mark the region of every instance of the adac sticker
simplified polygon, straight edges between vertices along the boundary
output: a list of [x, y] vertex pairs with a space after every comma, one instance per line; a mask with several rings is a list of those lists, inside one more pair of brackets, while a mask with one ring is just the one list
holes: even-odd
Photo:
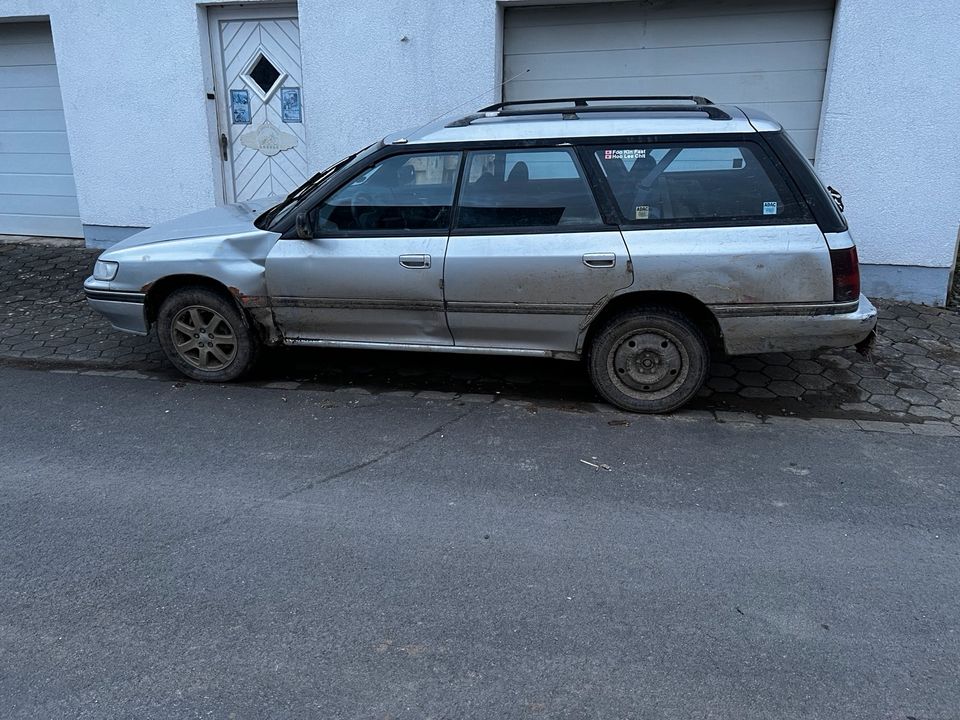
[[650, 206], [644, 205], [635, 207], [635, 219], [640, 220], [646, 220], [650, 218]]
[[778, 215], [778, 201], [769, 201], [763, 203], [763, 215]]
[[604, 159], [607, 160], [617, 159], [624, 160], [634, 160], [646, 158], [646, 149], [604, 149]]

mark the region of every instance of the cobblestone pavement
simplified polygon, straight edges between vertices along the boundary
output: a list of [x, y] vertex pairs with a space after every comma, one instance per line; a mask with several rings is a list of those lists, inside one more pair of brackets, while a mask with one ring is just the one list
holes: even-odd
[[[694, 406], [703, 409], [810, 417], [896, 420], [909, 423], [960, 423], [960, 310], [880, 301], [880, 338], [872, 356], [866, 359], [851, 349], [818, 353], [771, 354], [714, 362], [709, 380]], [[0, 361], [150, 371], [177, 377], [160, 353], [155, 337], [136, 337], [117, 332], [88, 308], [82, 293], [82, 282], [89, 273], [98, 250], [16, 243], [0, 245]], [[580, 403], [597, 401], [580, 364], [547, 360], [459, 356], [435, 354], [286, 349], [269, 352], [251, 382], [306, 382], [328, 387], [354, 386], [376, 392], [419, 390], [460, 393], [482, 392], [541, 402]]]

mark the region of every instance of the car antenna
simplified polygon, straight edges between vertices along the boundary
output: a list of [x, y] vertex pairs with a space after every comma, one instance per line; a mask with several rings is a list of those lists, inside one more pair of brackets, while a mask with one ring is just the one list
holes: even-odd
[[[429, 120], [409, 133], [410, 135], [414, 135], [418, 133], [423, 129], [438, 120], [451, 114], [456, 110], [488, 94], [501, 89], [509, 83], [515, 80], [523, 74], [530, 72], [530, 68], [528, 68], [488, 89], [446, 110], [439, 115]], [[396, 142], [405, 142], [406, 138], [399, 138]]]

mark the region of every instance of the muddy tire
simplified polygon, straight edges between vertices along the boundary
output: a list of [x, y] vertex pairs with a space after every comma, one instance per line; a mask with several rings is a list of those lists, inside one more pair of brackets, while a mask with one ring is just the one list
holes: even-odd
[[610, 403], [624, 410], [641, 413], [666, 413], [681, 407], [695, 396], [705, 382], [710, 362], [710, 349], [704, 334], [698, 326], [681, 312], [669, 308], [651, 307], [623, 312], [608, 319], [595, 335], [588, 350], [587, 365], [595, 389]]
[[168, 359], [180, 372], [192, 379], [209, 382], [226, 382], [238, 379], [250, 371], [255, 364], [260, 348], [259, 339], [249, 320], [229, 297], [206, 288], [198, 287], [185, 287], [172, 292], [160, 306], [157, 322], [157, 331], [161, 346]]

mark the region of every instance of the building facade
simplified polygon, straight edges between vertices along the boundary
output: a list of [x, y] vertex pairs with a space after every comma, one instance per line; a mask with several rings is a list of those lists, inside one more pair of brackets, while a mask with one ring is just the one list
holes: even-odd
[[396, 129], [420, 125], [451, 111], [465, 112], [501, 99], [589, 95], [692, 94], [763, 109], [784, 124], [827, 182], [844, 192], [849, 221], [860, 247], [865, 292], [874, 296], [943, 304], [955, 266], [960, 222], [960, 46], [955, 39], [960, 13], [956, 0], [903, 3], [892, 0], [624, 0], [620, 2], [527, 2], [519, 0], [403, 0], [204, 3], [193, 0], [0, 0], [0, 234], [75, 236], [101, 248], [154, 223], [221, 203], [287, 192], [317, 170]]

